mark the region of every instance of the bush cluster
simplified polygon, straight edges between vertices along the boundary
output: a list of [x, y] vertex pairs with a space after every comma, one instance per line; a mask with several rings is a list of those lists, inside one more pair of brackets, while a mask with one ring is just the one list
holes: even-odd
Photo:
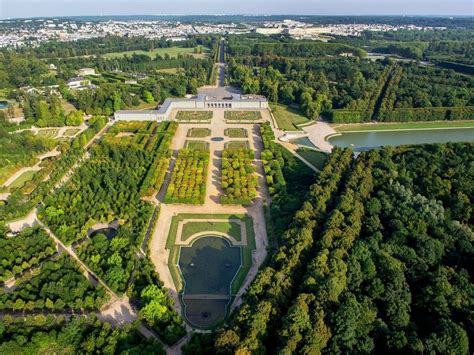
[[225, 204], [241, 204], [245, 205], [250, 204], [257, 195], [258, 178], [255, 174], [256, 169], [253, 163], [254, 154], [252, 150], [248, 149], [226, 149], [223, 151], [222, 164], [222, 174], [221, 181], [222, 187], [225, 191], [225, 195], [221, 196], [221, 202]]

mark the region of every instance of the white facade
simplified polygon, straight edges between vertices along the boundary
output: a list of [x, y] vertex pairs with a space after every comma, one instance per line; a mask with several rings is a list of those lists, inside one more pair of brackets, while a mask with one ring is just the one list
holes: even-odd
[[127, 110], [117, 111], [114, 115], [114, 119], [117, 120], [139, 121], [152, 120], [161, 121], [170, 119], [171, 111], [179, 109], [195, 109], [199, 110], [212, 109], [251, 109], [255, 110], [266, 109], [268, 108], [268, 102], [265, 98], [258, 96], [247, 96], [235, 95], [230, 98], [213, 98], [201, 94], [197, 96], [189, 99], [166, 99], [162, 106], [157, 110], [142, 110], [138, 111], [132, 110]]

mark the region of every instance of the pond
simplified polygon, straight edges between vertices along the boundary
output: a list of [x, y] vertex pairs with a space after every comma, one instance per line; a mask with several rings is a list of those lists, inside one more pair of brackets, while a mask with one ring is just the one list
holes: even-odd
[[199, 327], [208, 327], [225, 318], [227, 311], [227, 306], [230, 301], [231, 296], [230, 294], [231, 284], [241, 265], [241, 248], [231, 246], [228, 241], [222, 238], [210, 235], [197, 240], [189, 247], [182, 247], [180, 251], [179, 266], [185, 285], [182, 297], [182, 300], [185, 306], [185, 315], [187, 320], [192, 324]]
[[210, 141], [219, 142], [224, 140], [224, 138], [222, 137], [214, 137], [210, 139], [212, 140]]
[[338, 147], [349, 147], [358, 152], [378, 148], [382, 146], [394, 146], [410, 144], [442, 143], [453, 142], [457, 142], [474, 141], [474, 128], [456, 128], [452, 129], [434, 129], [412, 130], [383, 131], [361, 132], [345, 132], [340, 135], [330, 137], [327, 141], [331, 144]]
[[8, 102], [4, 101], [0, 101], [0, 109], [3, 109], [8, 107]]
[[108, 240], [110, 240], [114, 238], [118, 234], [118, 230], [113, 228], [104, 228], [96, 230], [90, 234], [90, 238], [92, 238], [99, 234], [101, 234], [105, 235]]

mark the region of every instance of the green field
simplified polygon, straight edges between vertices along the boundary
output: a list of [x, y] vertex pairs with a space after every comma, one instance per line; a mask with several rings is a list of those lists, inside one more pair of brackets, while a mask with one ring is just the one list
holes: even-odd
[[225, 111], [224, 116], [225, 120], [236, 121], [253, 121], [262, 119], [262, 116], [260, 111]]
[[246, 129], [242, 128], [230, 128], [226, 129], [224, 135], [233, 138], [246, 138], [248, 137], [248, 133]]
[[157, 72], [160, 73], [172, 74], [176, 74], [178, 73], [180, 68], [168, 68], [164, 69], [158, 69]]
[[185, 148], [189, 149], [198, 150], [208, 150], [209, 148], [209, 143], [205, 142], [206, 141], [194, 140], [187, 140], [185, 143]]
[[307, 161], [312, 165], [318, 169], [321, 170], [323, 167], [326, 161], [328, 154], [318, 151], [312, 149], [300, 148], [297, 150], [297, 154]]
[[64, 132], [63, 137], [71, 137], [77, 134], [80, 130], [81, 129], [70, 128], [72, 129], [68, 129]]
[[213, 231], [227, 234], [231, 236], [238, 241], [241, 241], [241, 234], [240, 225], [237, 223], [226, 221], [218, 222], [205, 221], [201, 222], [188, 222], [183, 225], [181, 240], [186, 241], [190, 237], [195, 234], [207, 231]]
[[176, 115], [176, 120], [179, 121], [209, 121], [211, 120], [213, 115], [212, 111], [178, 111]]
[[250, 149], [250, 147], [248, 141], [232, 141], [225, 143], [225, 149]]
[[190, 128], [187, 133], [187, 137], [198, 138], [203, 138], [209, 136], [211, 133], [210, 129], [206, 128]]
[[293, 131], [297, 131], [301, 130], [297, 125], [309, 123], [310, 121], [301, 111], [296, 108], [291, 107], [277, 104], [270, 104], [273, 114], [278, 126], [282, 130]]
[[23, 187], [26, 183], [32, 180], [37, 171], [27, 171], [23, 173], [8, 186], [9, 189], [14, 189]]
[[470, 128], [474, 127], [474, 120], [464, 120], [462, 121], [438, 121], [416, 122], [390, 123], [377, 123], [357, 124], [353, 124], [333, 125], [334, 129], [339, 132], [360, 131], [394, 130], [405, 129], [417, 129], [450, 128]]
[[197, 58], [203, 58], [208, 55], [209, 49], [202, 46], [202, 53], [194, 54], [194, 48], [170, 47], [168, 48], [157, 48], [150, 51], [137, 50], [118, 52], [114, 52], [103, 54], [102, 57], [109, 59], [121, 58], [125, 56], [129, 56], [130, 57], [135, 54], [142, 55], [146, 55], [150, 57], [150, 58], [154, 58], [158, 55], [163, 57], [167, 54], [171, 58], [175, 58], [179, 55], [191, 55]]

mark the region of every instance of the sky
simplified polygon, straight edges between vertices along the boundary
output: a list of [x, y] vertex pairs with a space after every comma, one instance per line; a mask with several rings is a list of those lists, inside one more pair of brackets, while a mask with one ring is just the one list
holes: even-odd
[[0, 18], [37, 17], [96, 15], [165, 15], [216, 14], [283, 14], [306, 15], [445, 15], [453, 15], [474, 16], [474, 0], [468, 0], [227, 0], [106, 0], [0, 0]]

